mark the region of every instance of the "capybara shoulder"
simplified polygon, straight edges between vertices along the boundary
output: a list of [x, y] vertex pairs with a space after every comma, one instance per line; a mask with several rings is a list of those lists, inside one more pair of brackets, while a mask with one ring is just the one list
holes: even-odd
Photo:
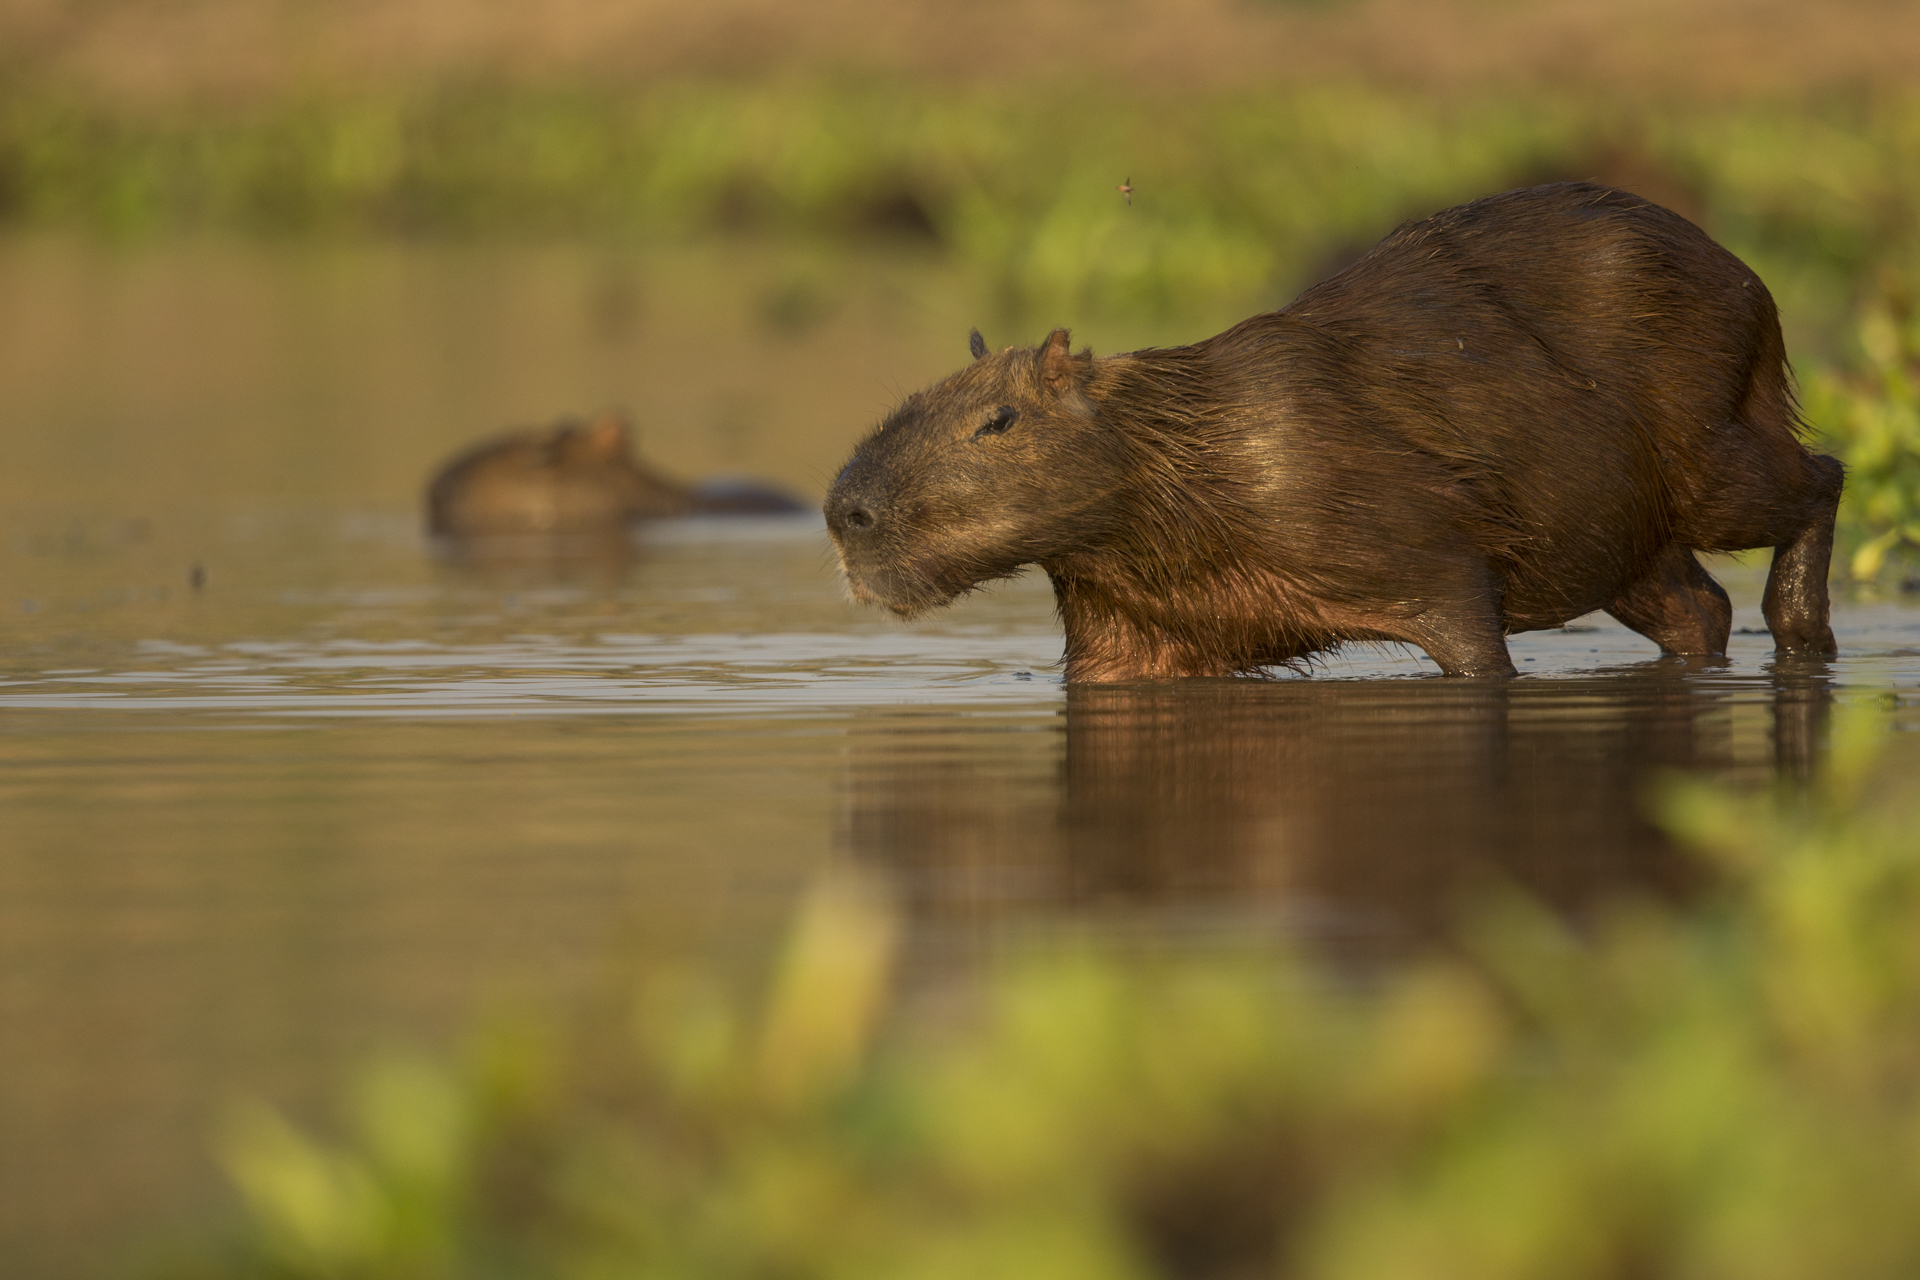
[[1825, 578], [1842, 471], [1802, 446], [1774, 302], [1755, 273], [1687, 220], [1631, 194], [1587, 183], [1561, 183], [1494, 196], [1401, 226], [1359, 261], [1284, 307], [1191, 346], [1095, 358], [1057, 329], [1040, 347], [988, 351], [976, 332], [967, 367], [905, 400], [859, 446], [831, 488], [824, 511], [854, 597], [910, 616], [1035, 563], [1050, 575], [1064, 626], [1069, 681], [1250, 673], [1360, 640], [1419, 645], [1450, 675], [1511, 675], [1504, 637], [1604, 609], [1674, 653], [1724, 653], [1731, 610], [1694, 551], [1777, 548], [1763, 610], [1782, 650], [1832, 652]]

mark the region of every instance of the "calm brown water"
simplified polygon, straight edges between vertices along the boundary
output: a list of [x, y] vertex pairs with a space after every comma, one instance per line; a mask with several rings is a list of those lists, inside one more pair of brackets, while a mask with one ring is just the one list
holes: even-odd
[[[1738, 634], [1726, 663], [1672, 662], [1604, 618], [1514, 641], [1524, 678], [1501, 686], [1441, 680], [1420, 656], [1359, 650], [1304, 678], [1064, 691], [1053, 667], [1061, 647], [1043, 582], [1023, 579], [909, 628], [845, 604], [817, 521], [695, 522], [650, 531], [624, 564], [462, 566], [434, 559], [419, 532], [414, 497], [434, 461], [468, 437], [564, 411], [626, 403], [674, 471], [742, 470], [815, 488], [893, 391], [960, 359], [966, 299], [929, 268], [873, 263], [805, 325], [752, 300], [787, 286], [787, 261], [708, 263], [709, 277], [560, 251], [159, 249], [118, 255], [47, 243], [0, 247], [0, 1059], [0, 1275], [98, 1275], [159, 1227], [218, 1202], [204, 1139], [221, 1105], [243, 1092], [309, 1108], [355, 1054], [380, 1043], [441, 1040], [489, 1002], [581, 999], [633, 947], [695, 951], [727, 964], [755, 964], [810, 876], [851, 862], [889, 877], [908, 908], [912, 963], [928, 981], [966, 969], [1007, 939], [1089, 926], [1181, 945], [1252, 934], [1290, 938], [1344, 962], [1388, 958], [1435, 936], [1464, 891], [1513, 883], [1571, 912], [1615, 892], [1683, 894], [1701, 878], [1640, 816], [1651, 775], [1693, 769], [1757, 784], [1815, 769], [1835, 698], [1920, 685], [1920, 611], [1892, 601], [1843, 604], [1838, 662], [1774, 665], [1764, 634]], [[1739, 626], [1758, 631], [1758, 568], [1727, 564]], [[653, 300], [610, 322], [607, 271]]]

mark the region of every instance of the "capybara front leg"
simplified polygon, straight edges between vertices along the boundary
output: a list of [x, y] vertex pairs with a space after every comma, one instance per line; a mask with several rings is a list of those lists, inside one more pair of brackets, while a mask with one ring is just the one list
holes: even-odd
[[1821, 482], [1812, 517], [1793, 539], [1776, 547], [1761, 607], [1779, 652], [1833, 655], [1838, 650], [1829, 622], [1828, 575], [1836, 516], [1844, 475], [1841, 465], [1831, 457], [1817, 456], [1811, 459], [1820, 472]]
[[1495, 634], [1490, 637], [1453, 637], [1427, 642], [1421, 645], [1447, 676], [1511, 677], [1517, 674], [1502, 636]]
[[1668, 654], [1724, 656], [1731, 627], [1732, 607], [1724, 590], [1699, 564], [1690, 548], [1671, 543], [1640, 578], [1635, 580], [1607, 607], [1607, 612], [1628, 627], [1654, 641]]
[[1416, 619], [1409, 638], [1418, 643], [1448, 676], [1508, 677], [1517, 674], [1506, 645], [1499, 612], [1488, 591], [1487, 596], [1455, 602], [1429, 609]]

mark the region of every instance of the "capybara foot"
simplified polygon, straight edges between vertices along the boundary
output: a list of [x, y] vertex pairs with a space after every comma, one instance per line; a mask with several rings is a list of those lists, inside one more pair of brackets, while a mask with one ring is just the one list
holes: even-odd
[[1724, 590], [1704, 571], [1690, 549], [1673, 543], [1660, 555], [1648, 572], [1630, 584], [1606, 611], [1629, 628], [1654, 641], [1668, 654], [1724, 656], [1731, 629], [1732, 606]]

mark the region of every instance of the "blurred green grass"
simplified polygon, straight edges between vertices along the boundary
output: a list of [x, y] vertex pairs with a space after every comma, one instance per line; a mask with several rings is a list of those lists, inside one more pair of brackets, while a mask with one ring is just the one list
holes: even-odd
[[887, 993], [897, 926], [884, 898], [861, 882], [827, 882], [805, 904], [766, 991], [754, 997], [684, 966], [643, 970], [625, 1023], [573, 1031], [499, 1022], [452, 1058], [380, 1058], [354, 1080], [339, 1137], [318, 1139], [258, 1104], [235, 1110], [217, 1143], [244, 1210], [221, 1242], [175, 1256], [164, 1273], [208, 1277], [652, 1276], [1459, 1277], [1463, 1280], [1913, 1275], [1920, 1258], [1920, 833], [1909, 754], [1888, 754], [1885, 715], [1866, 704], [1841, 715], [1825, 775], [1811, 790], [1748, 797], [1679, 779], [1657, 790], [1663, 821], [1720, 867], [1723, 888], [1691, 910], [1625, 900], [1576, 927], [1515, 896], [1495, 894], [1465, 908], [1451, 953], [1361, 982], [1264, 947], [1170, 955], [1090, 944], [1045, 949], [1008, 962], [973, 1002], [935, 1001], [939, 1016], [903, 1017]]
[[[876, 237], [919, 238], [995, 280], [1014, 304], [1037, 312], [1080, 304], [1172, 314], [1271, 303], [1406, 218], [1519, 183], [1573, 175], [1625, 179], [1698, 219], [1787, 290], [1842, 298], [1871, 263], [1913, 257], [1920, 179], [1920, 98], [1799, 107], [1640, 107], [1508, 98], [1450, 101], [1371, 90], [1323, 88], [1154, 97], [1111, 85], [969, 89], [815, 80], [750, 87], [686, 84], [632, 91], [486, 88], [302, 98], [232, 110], [174, 105], [133, 114], [43, 91], [0, 99], [0, 218], [15, 226], [80, 225], [118, 236], [173, 231], [551, 235], [668, 238], [722, 232], [814, 237], [856, 248]], [[1130, 207], [1114, 191], [1129, 176], [1139, 190]]]

